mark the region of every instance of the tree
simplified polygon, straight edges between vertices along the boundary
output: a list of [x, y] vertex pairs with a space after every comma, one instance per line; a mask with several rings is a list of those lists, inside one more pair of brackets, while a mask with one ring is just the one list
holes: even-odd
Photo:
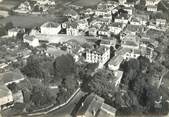
[[12, 22], [9, 22], [5, 24], [5, 29], [8, 30], [14, 27]]
[[63, 55], [56, 58], [53, 65], [54, 71], [54, 76], [57, 78], [64, 78], [68, 75], [73, 74], [71, 73], [75, 73], [75, 63], [74, 59], [71, 55], [67, 54], [68, 55]]
[[99, 95], [101, 96], [101, 95], [105, 94], [109, 95], [107, 94], [114, 94], [115, 90], [115, 88], [113, 84], [113, 80], [116, 78], [114, 76], [111, 72], [104, 70], [100, 71], [98, 71], [92, 78], [90, 82], [88, 83], [89, 91], [94, 92]]

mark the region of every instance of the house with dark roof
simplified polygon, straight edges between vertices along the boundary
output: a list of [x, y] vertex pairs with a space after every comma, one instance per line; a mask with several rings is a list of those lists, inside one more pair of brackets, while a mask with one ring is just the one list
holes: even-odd
[[89, 97], [88, 95], [84, 102], [82, 102], [81, 106], [78, 111], [76, 115], [76, 117], [115, 117], [116, 109], [104, 103], [104, 99], [103, 98], [98, 96], [98, 95], [92, 93], [91, 95], [90, 93]]

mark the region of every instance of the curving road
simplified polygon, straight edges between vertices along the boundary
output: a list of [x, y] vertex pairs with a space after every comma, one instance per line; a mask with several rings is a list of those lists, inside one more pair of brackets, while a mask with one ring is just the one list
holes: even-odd
[[86, 95], [87, 93], [80, 91], [67, 105], [57, 110], [55, 110], [45, 115], [33, 116], [31, 117], [72, 117], [71, 114], [76, 105], [80, 100], [80, 99]]

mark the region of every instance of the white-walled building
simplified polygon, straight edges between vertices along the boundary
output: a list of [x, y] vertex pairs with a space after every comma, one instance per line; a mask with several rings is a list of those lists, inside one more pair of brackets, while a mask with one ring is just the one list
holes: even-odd
[[35, 37], [36, 36], [31, 35], [33, 36], [25, 35], [24, 34], [23, 41], [24, 43], [28, 43], [30, 46], [35, 47], [39, 46], [40, 45], [39, 41], [40, 40]]
[[[78, 36], [79, 34], [79, 32], [78, 23], [74, 21], [70, 21], [72, 22], [68, 22], [65, 24], [66, 28], [66, 34], [69, 35], [74, 36]], [[83, 28], [85, 27], [80, 27]]]
[[86, 52], [86, 62], [93, 63], [99, 63], [99, 66], [102, 67], [103, 67], [103, 66], [110, 58], [110, 48], [102, 46], [98, 47], [95, 47], [91, 49], [88, 49]]
[[5, 84], [0, 84], [0, 110], [6, 109], [7, 108], [13, 106], [13, 99], [12, 92], [6, 87], [8, 86], [3, 85]]
[[165, 20], [167, 19], [163, 19], [159, 18], [161, 19], [156, 19], [156, 25], [159, 26], [165, 26], [167, 21]]
[[146, 2], [145, 6], [149, 6], [150, 5], [154, 6], [158, 4], [161, 0], [146, 0]]
[[126, 24], [131, 20], [131, 16], [130, 16], [126, 13], [120, 13], [122, 14], [118, 14], [115, 18], [114, 22], [121, 23], [125, 23]]
[[147, 11], [157, 12], [157, 6], [150, 5], [148, 6], [147, 7]]
[[111, 23], [108, 27], [111, 32], [116, 35], [119, 34], [124, 28], [126, 26], [122, 23]]
[[8, 32], [8, 36], [11, 37], [16, 37], [17, 35], [20, 31], [24, 32], [24, 30], [19, 28], [11, 28], [13, 29], [9, 29]]
[[41, 34], [50, 35], [57, 35], [61, 30], [61, 25], [57, 23], [53, 22], [48, 22], [44, 23], [40, 28], [41, 30]]

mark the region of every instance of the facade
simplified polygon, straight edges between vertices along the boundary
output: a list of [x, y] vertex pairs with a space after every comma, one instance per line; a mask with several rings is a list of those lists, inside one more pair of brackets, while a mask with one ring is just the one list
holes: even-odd
[[123, 30], [124, 26], [124, 24], [122, 23], [112, 23], [108, 26], [109, 28], [109, 29], [113, 34], [117, 35]]
[[156, 25], [159, 26], [165, 26], [166, 24], [166, 19], [156, 19]]
[[131, 19], [131, 18], [128, 14], [124, 13], [120, 13], [122, 14], [118, 14], [117, 18], [116, 16], [114, 22], [118, 23], [122, 23], [127, 24]]
[[151, 5], [147, 6], [147, 11], [157, 12], [157, 6], [149, 6]]
[[8, 36], [11, 37], [16, 37], [19, 32], [24, 30], [17, 28], [11, 28], [13, 29], [9, 29], [8, 32]]
[[110, 59], [110, 48], [102, 46], [98, 47], [97, 47], [90, 49], [89, 48], [86, 52], [86, 62], [93, 63], [99, 63], [101, 67], [102, 66]]
[[57, 35], [61, 30], [61, 25], [57, 23], [53, 22], [48, 22], [44, 23], [40, 28], [41, 30], [41, 34], [50, 35]]
[[13, 105], [13, 101], [12, 92], [7, 88], [8, 87], [2, 84], [0, 84], [0, 110], [2, 110], [12, 106]]
[[92, 93], [92, 94], [89, 95], [82, 104], [78, 111], [76, 115], [76, 117], [115, 117], [116, 111], [116, 109], [104, 103], [104, 99]]
[[146, 2], [145, 6], [149, 6], [150, 5], [154, 6], [158, 4], [161, 0], [146, 0]]

